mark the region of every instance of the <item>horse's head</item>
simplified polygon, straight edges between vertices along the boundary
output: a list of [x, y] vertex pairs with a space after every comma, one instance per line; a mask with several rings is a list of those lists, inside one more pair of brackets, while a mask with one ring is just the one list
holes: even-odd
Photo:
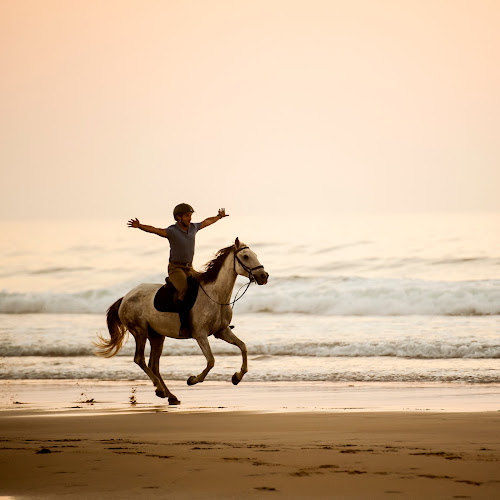
[[265, 270], [263, 265], [261, 265], [255, 253], [246, 245], [240, 242], [238, 238], [235, 239], [235, 252], [234, 250], [235, 263], [234, 268], [237, 274], [247, 277], [252, 281], [254, 281], [259, 285], [263, 285], [267, 283], [269, 275]]

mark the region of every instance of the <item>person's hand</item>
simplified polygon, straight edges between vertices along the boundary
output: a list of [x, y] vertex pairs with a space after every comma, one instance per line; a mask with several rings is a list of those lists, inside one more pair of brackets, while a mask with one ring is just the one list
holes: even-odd
[[138, 219], [136, 218], [137, 219], [132, 219], [128, 221], [128, 227], [135, 228], [140, 228], [141, 225]]
[[218, 215], [222, 217], [221, 218], [228, 216], [229, 215], [225, 213], [225, 208], [222, 208], [218, 210]]

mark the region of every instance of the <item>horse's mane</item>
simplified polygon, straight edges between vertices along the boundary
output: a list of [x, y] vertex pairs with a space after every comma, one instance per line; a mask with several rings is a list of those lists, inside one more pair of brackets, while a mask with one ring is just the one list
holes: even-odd
[[214, 258], [205, 265], [202, 272], [194, 271], [193, 274], [196, 279], [205, 283], [211, 283], [215, 281], [218, 275], [227, 256], [236, 248], [233, 244], [229, 246], [221, 249], [216, 253]]

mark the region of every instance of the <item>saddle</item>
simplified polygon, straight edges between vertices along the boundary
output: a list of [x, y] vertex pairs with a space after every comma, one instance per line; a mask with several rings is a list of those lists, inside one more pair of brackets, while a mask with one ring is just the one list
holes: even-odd
[[182, 309], [177, 303], [177, 291], [173, 285], [169, 280], [168, 277], [165, 279], [166, 283], [157, 292], [154, 298], [154, 307], [160, 312], [166, 312], [185, 313], [191, 310], [196, 300], [199, 288], [199, 283], [191, 276], [187, 277], [188, 289], [184, 300], [182, 304]]

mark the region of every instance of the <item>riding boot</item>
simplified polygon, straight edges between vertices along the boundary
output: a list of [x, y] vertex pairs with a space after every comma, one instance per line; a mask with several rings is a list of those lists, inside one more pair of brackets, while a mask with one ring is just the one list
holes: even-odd
[[183, 301], [176, 298], [175, 303], [178, 308], [181, 326], [180, 325], [179, 336], [183, 338], [190, 338], [191, 334], [189, 326], [189, 310], [187, 310]]

